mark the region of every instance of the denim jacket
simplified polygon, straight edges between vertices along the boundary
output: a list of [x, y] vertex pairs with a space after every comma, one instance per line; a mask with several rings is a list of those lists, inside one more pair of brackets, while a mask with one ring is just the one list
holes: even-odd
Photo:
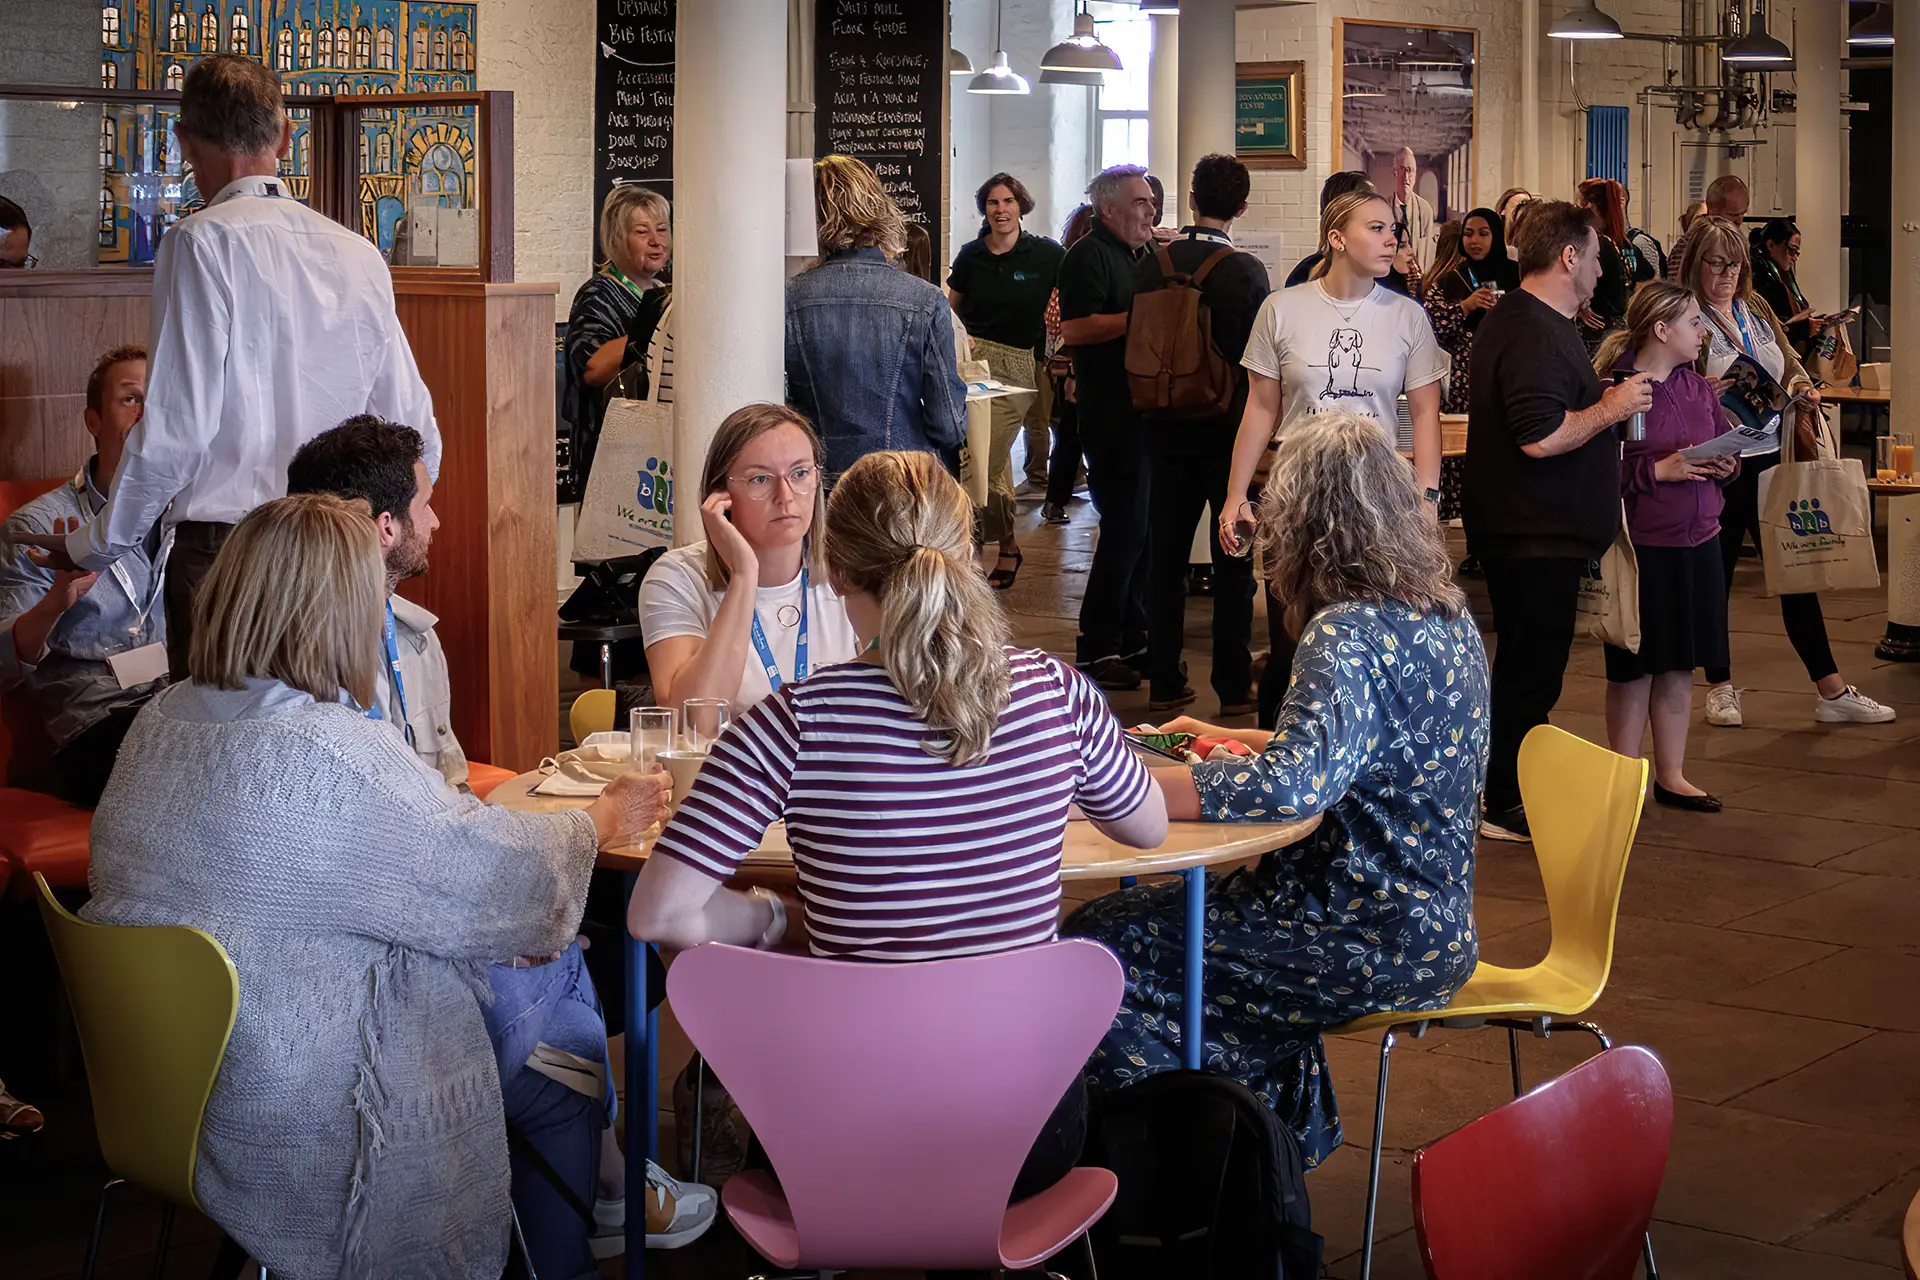
[[808, 416], [823, 439], [827, 474], [835, 478], [865, 453], [881, 450], [926, 450], [936, 452], [955, 470], [965, 433], [965, 388], [957, 372], [951, 310], [939, 288], [892, 266], [878, 247], [839, 251], [788, 282], [786, 295], [785, 360], [789, 402]]
[[[160, 597], [160, 577], [173, 534], [155, 531], [118, 559], [54, 625], [46, 639], [46, 651], [37, 663], [22, 662], [13, 644], [14, 621], [41, 601], [54, 584], [55, 572], [32, 563], [23, 547], [9, 541], [0, 554], [0, 692], [23, 683], [55, 749], [62, 748], [117, 706], [144, 697], [158, 686], [152, 683], [122, 691], [106, 659], [165, 639], [164, 610]], [[60, 518], [89, 521], [106, 503], [93, 483], [92, 459], [72, 480], [21, 507], [6, 522], [6, 533], [49, 533]]]

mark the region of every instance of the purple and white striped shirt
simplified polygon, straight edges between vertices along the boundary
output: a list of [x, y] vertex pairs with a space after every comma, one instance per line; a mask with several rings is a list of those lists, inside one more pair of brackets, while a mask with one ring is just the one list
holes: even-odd
[[1046, 653], [1008, 648], [1012, 691], [985, 759], [958, 769], [923, 748], [927, 730], [880, 666], [859, 662], [828, 667], [801, 684], [789, 684], [730, 726], [653, 850], [725, 880], [758, 844], [771, 822], [785, 818], [814, 955], [834, 958], [907, 961], [979, 954], [1048, 941], [1057, 934], [1060, 860], [1070, 802], [1094, 819], [1117, 820], [1134, 811], [1152, 783], [1098, 689], [1079, 672]]

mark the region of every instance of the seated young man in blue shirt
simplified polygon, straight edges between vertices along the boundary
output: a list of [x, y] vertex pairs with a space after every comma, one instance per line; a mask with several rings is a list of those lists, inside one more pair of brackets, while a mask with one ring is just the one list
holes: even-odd
[[85, 420], [97, 451], [71, 480], [18, 509], [6, 522], [6, 544], [0, 551], [0, 694], [21, 688], [54, 748], [51, 789], [72, 803], [92, 807], [107, 783], [122, 740], [139, 706], [159, 688], [166, 671], [164, 614], [159, 593], [171, 536], [156, 528], [102, 572], [62, 571], [41, 565], [39, 555], [13, 540], [20, 533], [62, 533], [86, 523], [104, 506], [128, 437], [144, 410], [148, 355], [143, 347], [127, 345], [106, 352], [87, 382]]

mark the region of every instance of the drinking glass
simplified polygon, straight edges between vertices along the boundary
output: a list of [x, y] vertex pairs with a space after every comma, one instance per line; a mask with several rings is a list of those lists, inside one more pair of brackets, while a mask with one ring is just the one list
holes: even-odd
[[1893, 432], [1892, 436], [1893, 442], [1894, 467], [1899, 479], [1911, 479], [1914, 474], [1914, 432]]
[[1891, 435], [1883, 435], [1876, 438], [1875, 447], [1875, 479], [1884, 482], [1894, 480], [1898, 473], [1895, 464], [1894, 452], [1895, 440]]
[[730, 720], [731, 701], [721, 698], [691, 698], [683, 703], [683, 721], [688, 750], [703, 754], [708, 753], [724, 732]]
[[630, 738], [632, 745], [632, 758], [638, 773], [654, 773], [661, 767], [659, 760], [660, 754], [675, 748], [678, 728], [676, 712], [670, 708], [654, 707], [634, 708], [630, 714]]

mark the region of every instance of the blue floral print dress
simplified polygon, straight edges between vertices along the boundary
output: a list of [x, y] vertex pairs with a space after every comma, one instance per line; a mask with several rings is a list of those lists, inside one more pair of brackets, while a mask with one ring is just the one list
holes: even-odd
[[[1474, 970], [1478, 950], [1472, 911], [1473, 850], [1488, 749], [1489, 674], [1480, 635], [1470, 615], [1451, 620], [1392, 603], [1343, 603], [1318, 612], [1305, 626], [1276, 732], [1264, 752], [1249, 759], [1195, 765], [1203, 818], [1210, 821], [1280, 821], [1325, 814], [1319, 829], [1301, 843], [1266, 855], [1256, 866], [1209, 877], [1204, 952], [1203, 1064], [1244, 1082], [1293, 1129], [1309, 1168], [1329, 1155], [1343, 1137], [1318, 1029], [1373, 1012], [1441, 1007]], [[1095, 1088], [1118, 1088], [1181, 1065], [1185, 886], [1173, 880], [1121, 891], [1089, 903], [1067, 921], [1063, 933], [1095, 938], [1116, 951], [1126, 969], [1126, 997], [1088, 1071]]]

